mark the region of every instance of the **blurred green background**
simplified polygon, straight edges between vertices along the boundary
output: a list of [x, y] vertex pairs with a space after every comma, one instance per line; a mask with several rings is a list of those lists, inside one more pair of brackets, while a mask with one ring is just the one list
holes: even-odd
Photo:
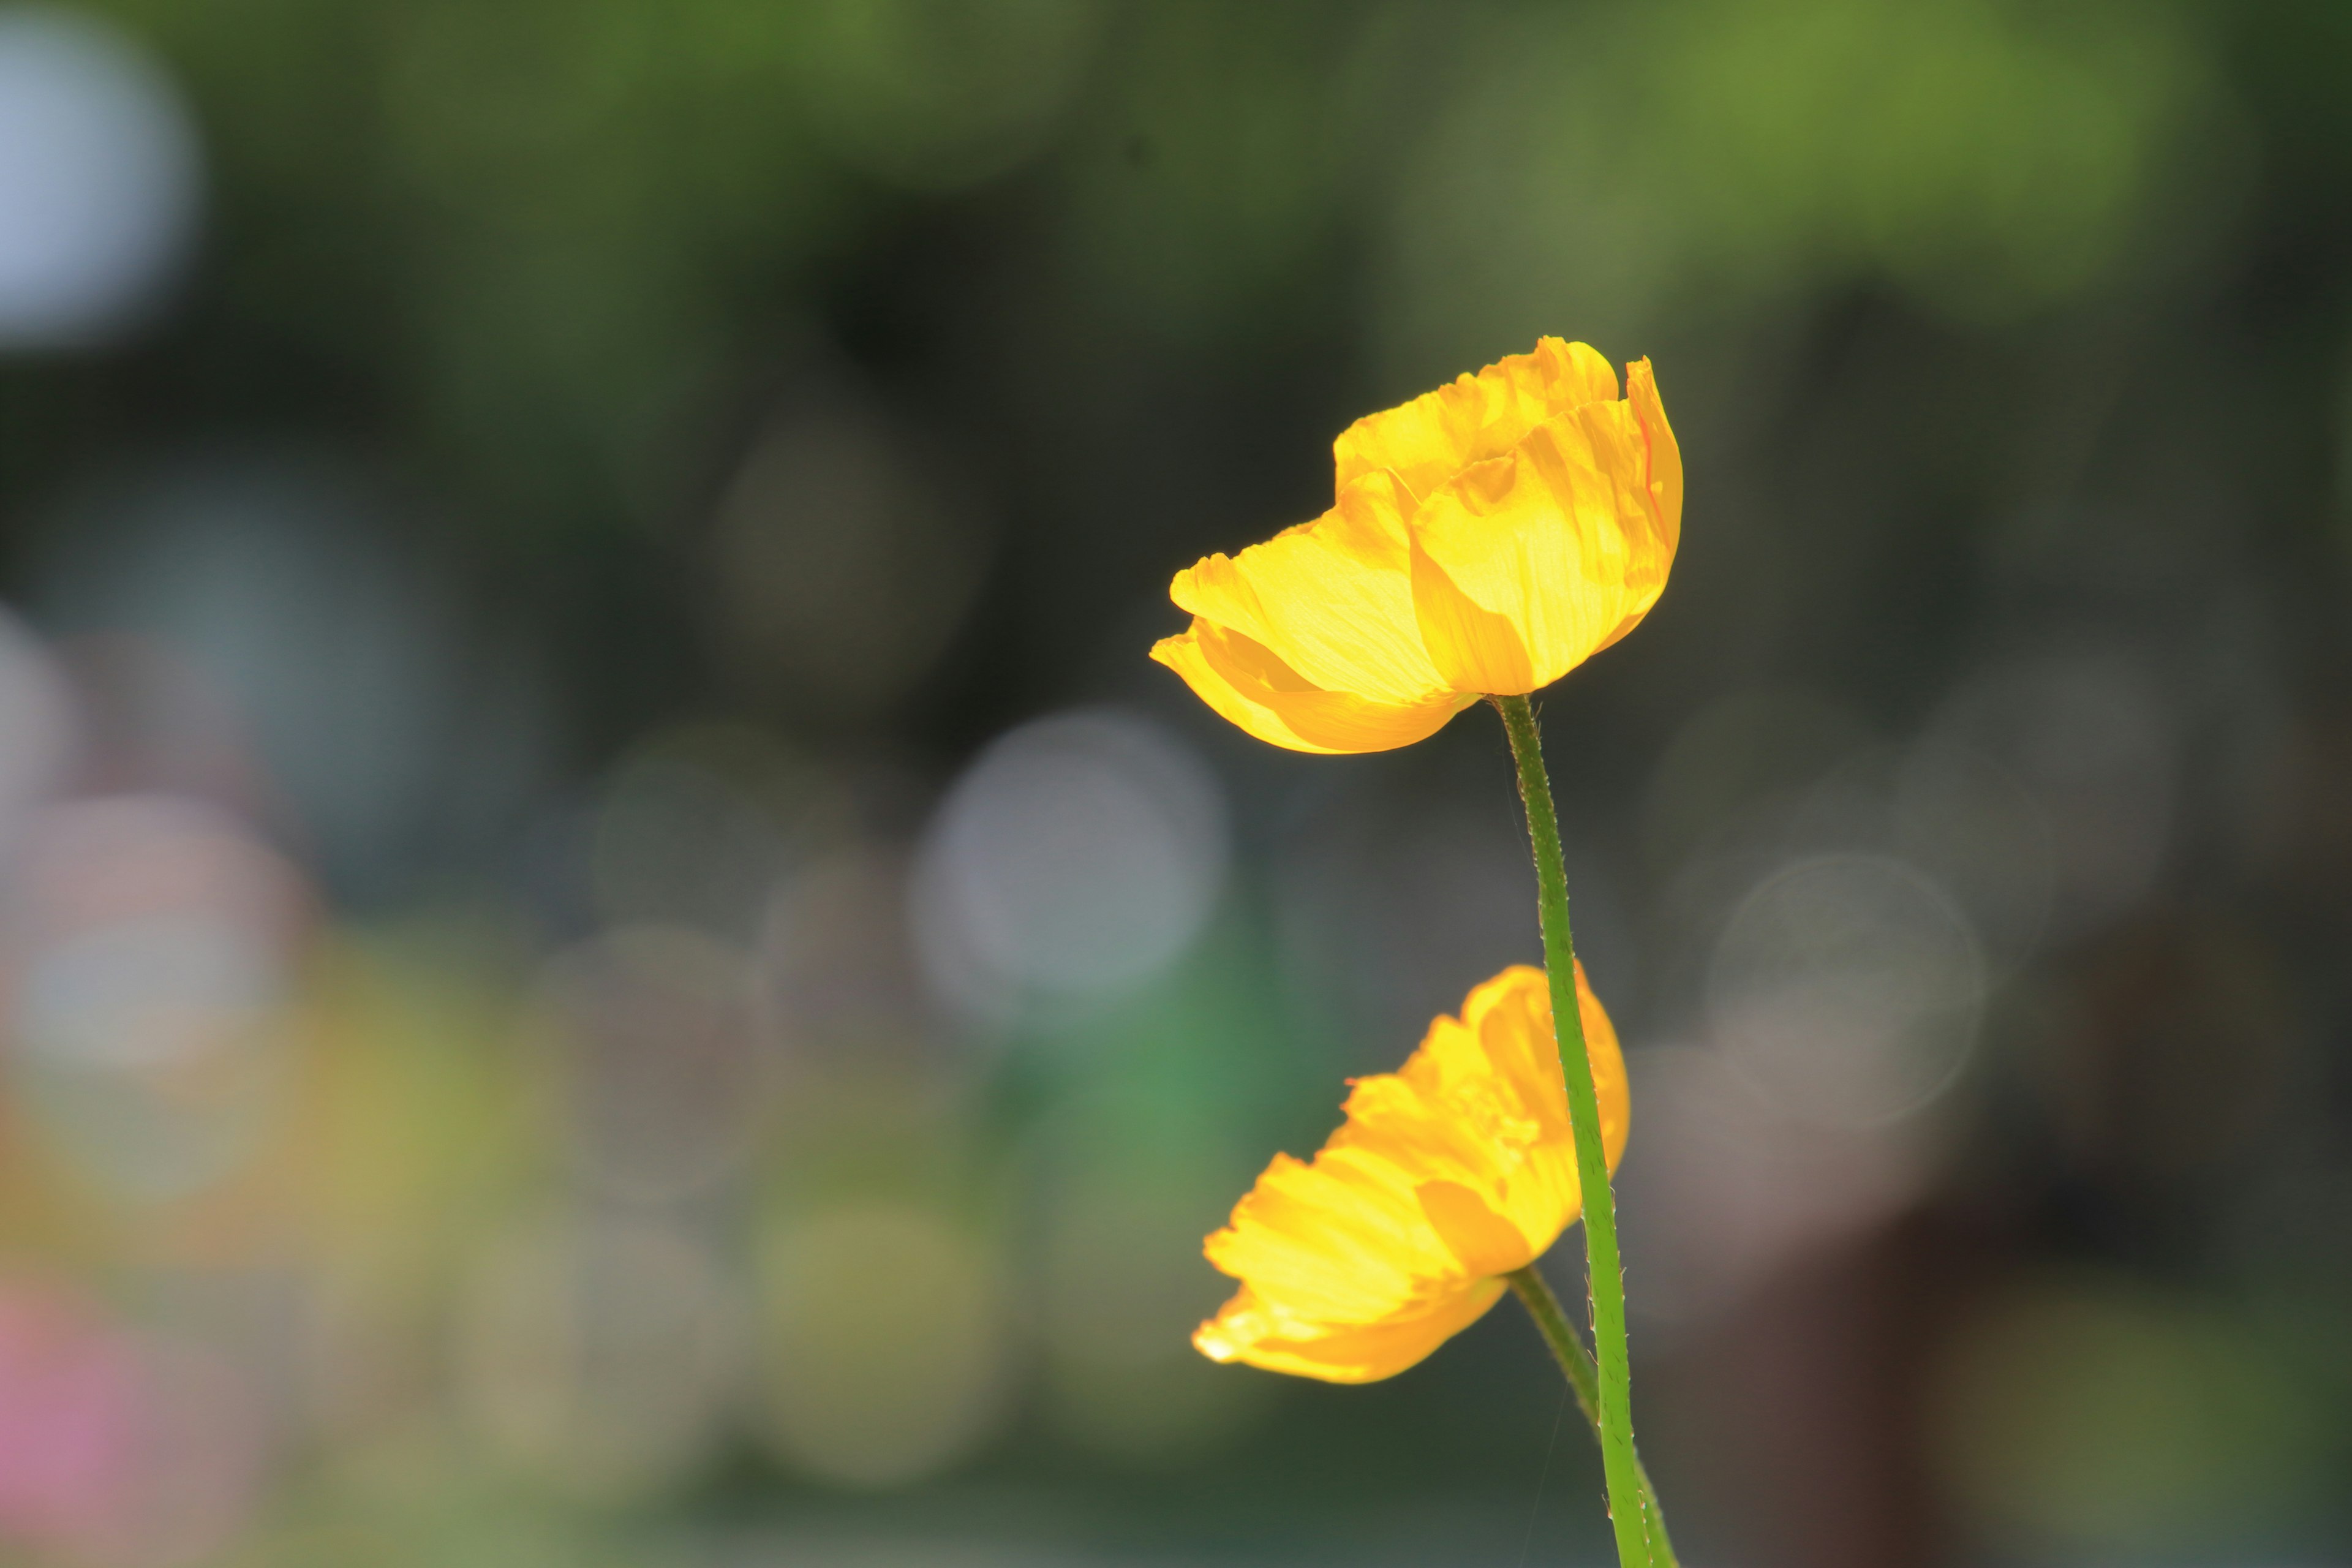
[[1670, 592], [1640, 632], [1545, 698], [1584, 952], [1630, 1047], [1636, 1124], [1622, 1182], [1643, 1437], [1691, 1564], [2324, 1563], [2352, 1541], [2352, 12], [2325, 0], [2032, 5], [1984, 0], [1678, 0], [1654, 6], [937, 0], [129, 0], [0, 14], [0, 1552], [41, 1565], [1597, 1563], [1600, 1471], [1529, 1328], [1507, 1307], [1391, 1384], [1333, 1389], [1202, 1363], [1185, 1336], [1226, 1291], [1197, 1247], [1274, 1151], [1311, 1152], [1353, 1074], [1391, 1068], [1472, 984], [1538, 949], [1506, 748], [1483, 710], [1404, 753], [1302, 758], [1242, 738], [1146, 660], [1172, 571], [1328, 505], [1329, 438], [1350, 420], [1556, 333], [1654, 363], [1690, 468], [1684, 543]]

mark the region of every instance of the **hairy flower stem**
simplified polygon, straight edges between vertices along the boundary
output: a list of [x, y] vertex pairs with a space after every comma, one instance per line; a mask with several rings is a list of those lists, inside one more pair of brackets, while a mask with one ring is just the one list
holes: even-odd
[[1612, 1191], [1602, 1142], [1595, 1086], [1586, 1051], [1575, 979], [1574, 958], [1561, 842], [1532, 706], [1525, 695], [1491, 698], [1502, 717], [1516, 763], [1537, 869], [1541, 931], [1552, 1005], [1555, 1036], [1561, 1059], [1581, 1193], [1594, 1342], [1598, 1363], [1598, 1418], [1611, 1516], [1621, 1568], [1655, 1568], [1633, 1434], [1625, 1307]]
[[[1599, 1373], [1591, 1354], [1570, 1323], [1557, 1297], [1535, 1263], [1504, 1276], [1527, 1309], [1570, 1386], [1579, 1406], [1598, 1441], [1601, 1436]], [[1653, 1568], [1679, 1568], [1652, 1484], [1637, 1456], [1635, 1465]]]

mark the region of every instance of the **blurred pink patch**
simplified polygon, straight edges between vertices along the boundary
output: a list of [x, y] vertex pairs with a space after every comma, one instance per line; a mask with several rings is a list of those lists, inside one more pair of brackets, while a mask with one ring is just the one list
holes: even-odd
[[88, 1539], [103, 1524], [116, 1477], [126, 1468], [136, 1415], [138, 1371], [131, 1346], [62, 1299], [19, 1289], [0, 1297], [0, 1530], [29, 1540], [49, 1542]]
[[151, 1566], [190, 1563], [210, 1555], [235, 1529], [250, 1501], [259, 1472], [260, 1434], [252, 1400], [236, 1374], [219, 1360], [192, 1348], [157, 1343], [121, 1330], [68, 1295], [37, 1287], [0, 1284], [0, 1536], [92, 1563]]

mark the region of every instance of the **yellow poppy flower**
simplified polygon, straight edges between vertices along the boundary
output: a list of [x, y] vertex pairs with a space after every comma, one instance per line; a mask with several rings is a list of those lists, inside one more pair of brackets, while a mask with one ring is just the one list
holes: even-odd
[[[1203, 1250], [1215, 1268], [1243, 1281], [1241, 1289], [1192, 1338], [1204, 1355], [1342, 1384], [1379, 1380], [1408, 1369], [1484, 1313], [1507, 1289], [1502, 1276], [1537, 1259], [1581, 1213], [1580, 1188], [1545, 972], [1524, 965], [1510, 968], [1470, 992], [1460, 1017], [1440, 1016], [1400, 1073], [1356, 1079], [1345, 1108], [1347, 1121], [1309, 1163], [1279, 1154]], [[1578, 965], [1577, 987], [1609, 1166], [1615, 1169], [1627, 1138], [1630, 1100], [1618, 1038]]]
[[1662, 593], [1678, 541], [1683, 482], [1680, 458], [1646, 359], [1629, 363], [1624, 398], [1611, 365], [1589, 346], [1545, 337], [1534, 350], [1356, 424], [1336, 440], [1336, 500], [1329, 512], [1231, 557], [1213, 554], [1174, 578], [1170, 596], [1195, 617], [1189, 630], [1152, 648], [1215, 710], [1258, 738], [1296, 750], [1324, 752], [1383, 751], [1423, 738], [1480, 696], [1525, 694], [1548, 685], [1634, 626]]

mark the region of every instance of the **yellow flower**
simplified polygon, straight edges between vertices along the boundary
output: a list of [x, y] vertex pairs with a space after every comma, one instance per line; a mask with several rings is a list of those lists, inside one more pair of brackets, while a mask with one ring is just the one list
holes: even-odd
[[1525, 694], [1549, 684], [1636, 626], [1663, 590], [1678, 541], [1683, 482], [1680, 458], [1646, 359], [1630, 363], [1623, 400], [1611, 365], [1589, 346], [1545, 337], [1531, 354], [1514, 356], [1399, 407], [1361, 419], [1336, 440], [1337, 497], [1331, 510], [1232, 557], [1213, 554], [1174, 578], [1170, 596], [1195, 617], [1191, 628], [1151, 650], [1218, 712], [1258, 738], [1298, 751], [1347, 753], [1391, 749], [1425, 737], [1480, 696]]
[[[1537, 1259], [1580, 1214], [1580, 1187], [1544, 971], [1516, 965], [1470, 992], [1460, 1019], [1442, 1016], [1400, 1073], [1357, 1079], [1345, 1107], [1347, 1121], [1309, 1163], [1279, 1154], [1203, 1250], [1215, 1268], [1243, 1281], [1242, 1289], [1192, 1338], [1204, 1355], [1344, 1384], [1384, 1379], [1412, 1365], [1484, 1313], [1507, 1288], [1501, 1276]], [[1630, 1101], [1615, 1030], [1578, 966], [1577, 987], [1609, 1166], [1614, 1170], [1627, 1138]]]

